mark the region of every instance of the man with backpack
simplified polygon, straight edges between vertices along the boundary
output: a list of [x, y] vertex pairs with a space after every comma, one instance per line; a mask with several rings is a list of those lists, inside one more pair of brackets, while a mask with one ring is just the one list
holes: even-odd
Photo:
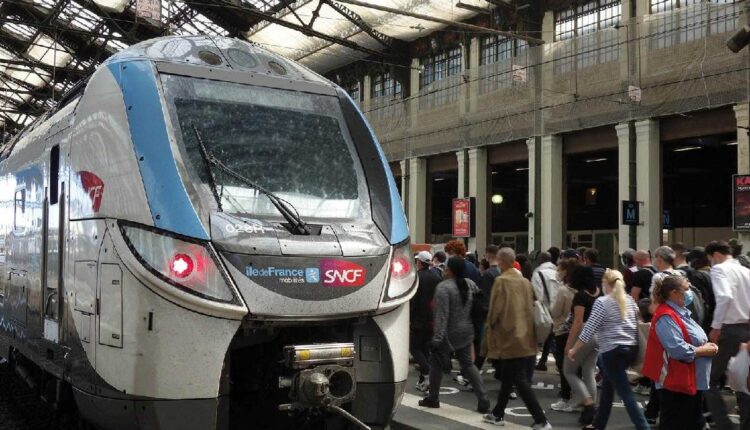
[[433, 257], [428, 251], [420, 251], [416, 257], [418, 284], [417, 292], [410, 302], [410, 352], [416, 362], [419, 372], [419, 380], [416, 385], [416, 389], [420, 391], [427, 391], [429, 384], [427, 378], [430, 370], [429, 359], [429, 345], [433, 334], [432, 325], [433, 321], [432, 304], [437, 284], [441, 281], [439, 276], [429, 268]]
[[638, 269], [633, 275], [631, 288], [629, 292], [635, 301], [637, 302], [641, 299], [648, 298], [653, 275], [659, 271], [651, 265], [651, 260], [649, 252], [644, 250], [640, 250], [635, 253], [633, 258]]

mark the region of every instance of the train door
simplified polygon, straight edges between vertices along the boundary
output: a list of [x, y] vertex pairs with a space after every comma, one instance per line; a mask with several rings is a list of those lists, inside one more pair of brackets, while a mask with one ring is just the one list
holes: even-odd
[[60, 181], [60, 145], [53, 145], [50, 151], [49, 170], [49, 183], [47, 195], [44, 202], [43, 219], [43, 246], [42, 291], [43, 337], [48, 340], [57, 343], [60, 335], [60, 321], [62, 302], [62, 278], [64, 223], [64, 209], [65, 183]]

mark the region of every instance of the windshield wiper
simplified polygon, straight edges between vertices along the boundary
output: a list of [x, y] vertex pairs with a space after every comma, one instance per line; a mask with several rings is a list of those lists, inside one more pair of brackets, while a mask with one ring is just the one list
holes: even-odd
[[216, 185], [215, 176], [211, 168], [213, 166], [232, 178], [249, 186], [263, 194], [267, 197], [278, 211], [290, 225], [294, 233], [302, 235], [310, 235], [311, 231], [307, 224], [302, 220], [294, 206], [286, 200], [280, 197], [230, 168], [223, 163], [211, 153], [207, 151], [199, 132], [197, 128], [193, 125], [192, 127], [195, 133], [199, 148], [203, 159], [209, 169], [209, 181], [215, 196], [219, 204], [219, 209], [221, 210], [220, 196], [216, 190]]

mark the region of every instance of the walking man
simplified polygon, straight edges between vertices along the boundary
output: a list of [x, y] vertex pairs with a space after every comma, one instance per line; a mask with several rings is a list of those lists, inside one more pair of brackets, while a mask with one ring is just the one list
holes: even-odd
[[[750, 317], [750, 270], [744, 267], [732, 256], [729, 244], [723, 241], [713, 241], [704, 249], [712, 265], [710, 273], [712, 285], [716, 299], [716, 306], [708, 340], [717, 344], [719, 348], [718, 354], [714, 357], [711, 370], [709, 389], [705, 394], [706, 403], [718, 428], [722, 430], [736, 429], [728, 417], [726, 407], [721, 396], [722, 378], [726, 371], [730, 358], [737, 354], [740, 344], [750, 340], [750, 328], [748, 324]], [[740, 410], [740, 429], [750, 428], [750, 395], [737, 391], [737, 400]]]
[[514, 386], [534, 419], [533, 429], [552, 429], [527, 379], [526, 364], [537, 353], [533, 316], [533, 296], [531, 284], [513, 266], [515, 254], [511, 248], [501, 248], [498, 253], [498, 263], [502, 273], [494, 282], [487, 321], [487, 358], [501, 361], [501, 388], [495, 408], [483, 417], [483, 421], [496, 425], [504, 425], [504, 413]]
[[430, 368], [429, 363], [429, 345], [433, 335], [432, 326], [432, 305], [436, 287], [441, 279], [434, 271], [430, 270], [431, 262], [433, 257], [428, 251], [421, 251], [416, 255], [417, 274], [419, 283], [417, 291], [410, 303], [410, 352], [414, 359], [419, 371], [419, 380], [416, 385], [416, 389], [423, 392], [427, 390], [429, 385], [428, 378]]

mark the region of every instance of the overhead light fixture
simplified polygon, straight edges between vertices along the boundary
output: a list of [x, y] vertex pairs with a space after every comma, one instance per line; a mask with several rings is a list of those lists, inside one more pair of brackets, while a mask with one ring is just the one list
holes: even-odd
[[446, 178], [442, 178], [438, 177], [439, 178], [434, 178], [435, 183], [436, 182], [440, 181], [444, 181], [445, 179]]
[[518, 172], [523, 171], [527, 171], [530, 169], [527, 167], [523, 167], [519, 168], [517, 168], [514, 170]]
[[492, 171], [491, 173], [492, 175], [496, 175], [499, 173], [496, 171]]
[[593, 159], [588, 159], [584, 161], [587, 163], [591, 163], [607, 161], [609, 159], [605, 158], [597, 158]]
[[682, 152], [696, 150], [701, 149], [701, 147], [697, 146], [688, 146], [686, 147], [685, 147], [673, 149], [673, 152]]
[[727, 146], [735, 146], [739, 143], [735, 141], [736, 142], [730, 142], [725, 145]]
[[504, 199], [502, 195], [500, 194], [494, 194], [491, 198], [492, 203], [498, 205], [503, 203]]

